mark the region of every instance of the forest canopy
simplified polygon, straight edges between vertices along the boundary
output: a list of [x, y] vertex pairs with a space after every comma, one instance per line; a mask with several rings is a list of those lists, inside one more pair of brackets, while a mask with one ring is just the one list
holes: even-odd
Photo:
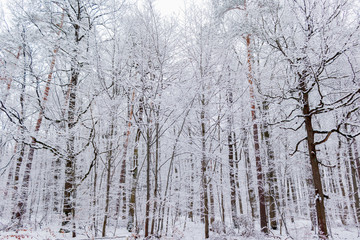
[[360, 76], [360, 6], [356, 0], [231, 0], [185, 1], [180, 11], [166, 14], [157, 0], [13, 0], [2, 4], [0, 34], [0, 221], [0, 237], [32, 236], [21, 232], [32, 228], [36, 232], [51, 232], [53, 238], [89, 238], [124, 237], [152, 239], [202, 239], [265, 239], [275, 235], [281, 239], [302, 239], [310, 235], [325, 239], [334, 238], [346, 228], [359, 232], [360, 214], [359, 186], [360, 182]]

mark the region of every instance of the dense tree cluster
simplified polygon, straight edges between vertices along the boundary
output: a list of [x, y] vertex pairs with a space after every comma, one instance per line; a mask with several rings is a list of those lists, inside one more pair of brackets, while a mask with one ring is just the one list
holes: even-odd
[[359, 195], [360, 173], [359, 141], [360, 129], [360, 97], [359, 62], [360, 20], [356, 1], [338, 0], [319, 1], [315, 0], [233, 0], [209, 1], [202, 5], [188, 4], [179, 19], [164, 17], [156, 10], [156, 1], [106, 0], [43, 0], [27, 1], [13, 0], [10, 6], [11, 17], [0, 31], [0, 196], [0, 227], [4, 230], [51, 227], [75, 237], [77, 233], [103, 237], [113, 235], [121, 228], [145, 237], [175, 235], [191, 223], [201, 224], [204, 228], [204, 237], [209, 238], [213, 234], [230, 234], [237, 228], [237, 234], [248, 235], [259, 227], [264, 234], [279, 228], [283, 235], [291, 235], [286, 222], [296, 222], [298, 218], [311, 220], [313, 230], [323, 239], [328, 239], [330, 224], [340, 222], [344, 225], [360, 224], [360, 202]]

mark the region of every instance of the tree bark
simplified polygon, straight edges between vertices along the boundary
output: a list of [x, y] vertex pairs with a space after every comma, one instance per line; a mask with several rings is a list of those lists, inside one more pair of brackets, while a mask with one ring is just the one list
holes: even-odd
[[113, 156], [113, 143], [115, 135], [114, 132], [115, 126], [115, 120], [113, 116], [112, 117], [110, 127], [110, 132], [108, 136], [108, 146], [106, 160], [107, 160], [106, 169], [106, 175], [107, 173], [106, 182], [105, 205], [105, 209], [103, 225], [102, 230], [102, 237], [106, 237], [106, 228], [109, 215], [109, 205], [110, 197], [111, 179]]
[[132, 93], [129, 112], [128, 119], [126, 135], [126, 138], [123, 145], [123, 152], [121, 160], [121, 170], [119, 183], [120, 187], [120, 190], [117, 203], [116, 210], [116, 215], [117, 217], [120, 211], [120, 207], [121, 195], [122, 197], [122, 204], [123, 202], [122, 209], [122, 218], [125, 219], [127, 206], [126, 205], [126, 185], [125, 187], [126, 181], [126, 159], [128, 147], [129, 139], [130, 138], [132, 122], [134, 105], [135, 94], [135, 90]]
[[[341, 165], [342, 165], [341, 154], [342, 146], [340, 138], [338, 140], [338, 147], [336, 155], [337, 155], [337, 165], [338, 177], [337, 177], [339, 184], [340, 189], [343, 199], [346, 199], [346, 193], [344, 184], [343, 179]], [[343, 225], [347, 225], [348, 213], [349, 215], [348, 210], [349, 212], [347, 201], [343, 202], [340, 202], [339, 201], [338, 206], [340, 210], [340, 218]]]
[[150, 180], [151, 162], [151, 141], [152, 139], [150, 131], [151, 131], [150, 126], [150, 119], [148, 119], [148, 126], [146, 134], [146, 192], [145, 221], [145, 228], [144, 232], [145, 238], [149, 236], [149, 232], [150, 212], [150, 192], [151, 188], [150, 184], [151, 184]]
[[[269, 126], [268, 125], [268, 119], [264, 119], [263, 130], [263, 134], [266, 146], [268, 161], [268, 169], [269, 167], [268, 173], [269, 195], [269, 208], [270, 226], [273, 230], [277, 230], [277, 225], [276, 206], [278, 203], [278, 195], [277, 178], [275, 161], [274, 152], [271, 143]], [[269, 107], [269, 103], [267, 100], [263, 101], [263, 109], [265, 118], [269, 117], [268, 116]]]
[[353, 198], [355, 210], [355, 214], [357, 223], [360, 223], [360, 205], [359, 194], [358, 183], [358, 179], [356, 175], [357, 171], [356, 170], [356, 165], [353, 153], [351, 142], [352, 141], [348, 139], [347, 142], [348, 153], [350, 166], [351, 170], [351, 176], [353, 188], [353, 192], [351, 194]]
[[[21, 89], [20, 100], [19, 98], [21, 108], [20, 113], [20, 131], [21, 137], [19, 145], [20, 149], [19, 157], [17, 158], [14, 176], [13, 190], [12, 195], [12, 202], [17, 203], [14, 207], [12, 214], [12, 221], [16, 221], [16, 227], [18, 228], [22, 227], [24, 216], [26, 209], [25, 197], [27, 201], [27, 196], [21, 191], [24, 189], [21, 189], [20, 198], [19, 197], [19, 189], [20, 169], [22, 165], [25, 154], [25, 128], [24, 124], [25, 110], [24, 104], [26, 81], [27, 76], [26, 65], [26, 52], [25, 50], [26, 46], [24, 42], [23, 50], [24, 66], [23, 77], [23, 81], [21, 85]], [[17, 149], [18, 144], [14, 147]]]
[[246, 174], [247, 190], [249, 201], [249, 202], [251, 213], [252, 220], [255, 220], [256, 216], [256, 198], [253, 186], [253, 177], [250, 158], [249, 155], [248, 137], [246, 131], [243, 127], [242, 134], [242, 140], [244, 157], [245, 162]]
[[153, 193], [154, 197], [153, 210], [153, 217], [151, 225], [151, 235], [153, 235], [154, 234], [156, 218], [156, 214], [158, 199], [157, 200], [158, 190], [158, 179], [159, 175], [158, 168], [160, 153], [160, 138], [159, 119], [160, 115], [159, 110], [160, 112], [160, 108], [158, 105], [158, 108], [156, 112], [156, 117], [155, 130], [156, 134], [155, 139], [155, 148], [156, 146], [155, 153], [155, 160], [154, 179], [154, 189]]
[[315, 190], [314, 195], [315, 205], [317, 217], [318, 231], [319, 237], [323, 239], [327, 239], [328, 237], [324, 200], [324, 196], [321, 178], [317, 156], [314, 136], [314, 132], [312, 122], [312, 116], [310, 112], [309, 93], [306, 85], [306, 81], [305, 77], [299, 74], [299, 88], [301, 91], [301, 104], [302, 112], [304, 116], [305, 125], [307, 140], [308, 151], [311, 168], [313, 182]]
[[207, 171], [207, 167], [206, 146], [206, 139], [205, 133], [206, 135], [205, 120], [205, 99], [204, 95], [202, 95], [201, 100], [201, 107], [202, 107], [200, 115], [201, 125], [201, 147], [202, 152], [201, 165], [201, 185], [202, 189], [201, 193], [203, 202], [201, 203], [203, 204], [202, 209], [202, 216], [204, 220], [205, 226], [205, 239], [209, 238], [209, 211], [208, 190]]
[[250, 95], [251, 113], [253, 124], [253, 134], [254, 142], [255, 158], [257, 174], [258, 192], [259, 201], [260, 219], [260, 223], [261, 231], [267, 234], [268, 232], [268, 226], [266, 210], [266, 202], [265, 197], [264, 180], [262, 169], [262, 164], [261, 160], [260, 151], [258, 131], [256, 112], [255, 100], [253, 82], [252, 67], [252, 63], [251, 48], [250, 50], [251, 44], [250, 35], [246, 36], [247, 55], [248, 75], [249, 91]]

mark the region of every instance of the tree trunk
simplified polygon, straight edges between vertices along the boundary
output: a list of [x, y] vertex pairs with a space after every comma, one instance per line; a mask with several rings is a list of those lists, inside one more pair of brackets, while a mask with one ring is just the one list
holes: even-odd
[[23, 49], [24, 64], [23, 81], [21, 85], [20, 104], [21, 108], [20, 113], [20, 124], [21, 122], [20, 131], [21, 137], [19, 145], [20, 147], [20, 152], [15, 165], [14, 182], [12, 196], [12, 201], [17, 204], [14, 208], [12, 214], [11, 220], [16, 222], [16, 227], [18, 228], [22, 227], [22, 223], [26, 209], [25, 197], [27, 201], [27, 197], [22, 191], [19, 199], [19, 189], [20, 170], [25, 154], [25, 132], [24, 119], [25, 113], [24, 102], [26, 81], [27, 75], [25, 67], [26, 67], [26, 60], [25, 43]]
[[[194, 161], [193, 157], [194, 155], [191, 150], [189, 160], [190, 170], [189, 189], [188, 208], [188, 218], [190, 218], [192, 222], [193, 220], [194, 222], [194, 215], [193, 211], [194, 205], [194, 188], [193, 184], [195, 179], [194, 174]], [[188, 130], [189, 137], [189, 141], [190, 149], [192, 149], [193, 143], [192, 134], [191, 136], [191, 131], [190, 126]]]
[[250, 35], [247, 35], [246, 38], [247, 53], [248, 75], [249, 90], [250, 94], [251, 113], [253, 124], [253, 134], [254, 142], [255, 158], [257, 174], [258, 191], [260, 216], [260, 223], [261, 231], [267, 234], [268, 232], [268, 226], [266, 210], [266, 206], [265, 193], [262, 168], [262, 164], [261, 160], [260, 151], [258, 131], [256, 112], [255, 100], [253, 83], [252, 66], [251, 62], [252, 62], [251, 52], [250, 45], [251, 47], [250, 39]]
[[205, 239], [209, 238], [209, 215], [208, 190], [207, 171], [207, 167], [206, 146], [206, 139], [205, 133], [206, 135], [205, 120], [205, 102], [204, 95], [202, 95], [201, 103], [202, 105], [201, 113], [200, 117], [201, 121], [201, 144], [202, 148], [201, 169], [201, 189], [202, 187], [201, 196], [202, 194], [201, 199], [203, 200], [202, 205], [203, 203], [202, 210], [202, 216], [204, 220], [205, 226]]
[[123, 145], [123, 152], [121, 160], [121, 170], [119, 183], [120, 187], [120, 190], [117, 203], [116, 210], [116, 215], [117, 217], [120, 211], [120, 206], [121, 196], [122, 194], [122, 204], [123, 202], [122, 209], [122, 219], [125, 219], [127, 206], [126, 205], [126, 185], [125, 187], [126, 181], [126, 168], [127, 164], [126, 163], [126, 159], [128, 147], [129, 140], [131, 132], [131, 128], [133, 115], [134, 104], [135, 94], [135, 90], [134, 92], [133, 90], [131, 99], [127, 125], [126, 138]]
[[243, 150], [245, 161], [246, 175], [247, 185], [247, 189], [249, 201], [250, 208], [251, 212], [252, 220], [255, 220], [256, 216], [256, 203], [255, 194], [253, 186], [253, 177], [250, 159], [249, 154], [249, 150], [247, 133], [245, 129], [243, 129], [242, 132], [242, 138]]
[[230, 199], [231, 213], [233, 224], [235, 228], [238, 228], [237, 214], [236, 195], [236, 191], [235, 172], [234, 153], [234, 147], [233, 143], [232, 134], [230, 131], [228, 134], [228, 143], [229, 153], [228, 157], [229, 161], [229, 168], [230, 188]]
[[149, 231], [150, 213], [150, 192], [151, 188], [150, 183], [151, 160], [151, 141], [152, 139], [150, 131], [151, 131], [150, 126], [150, 121], [148, 118], [148, 126], [146, 134], [146, 168], [147, 166], [146, 173], [146, 196], [145, 223], [145, 227], [144, 234], [145, 238], [149, 236]]
[[209, 212], [210, 218], [210, 225], [212, 225], [214, 223], [215, 219], [215, 207], [214, 194], [214, 190], [213, 185], [211, 180], [209, 183], [209, 194], [210, 206], [209, 210], [210, 208], [210, 214]]
[[356, 174], [357, 173], [356, 169], [356, 165], [352, 149], [351, 140], [347, 140], [348, 153], [350, 166], [351, 170], [351, 176], [353, 188], [353, 192], [350, 194], [353, 196], [355, 211], [356, 220], [359, 225], [360, 222], [360, 202], [359, 197], [358, 180]]
[[129, 203], [129, 212], [127, 228], [128, 231], [131, 232], [137, 231], [137, 224], [135, 221], [136, 198], [137, 179], [138, 171], [138, 166], [139, 150], [138, 148], [141, 132], [138, 128], [135, 139], [135, 143], [133, 155], [133, 163], [131, 173], [132, 171], [132, 182], [131, 193]]
[[[69, 231], [70, 225], [73, 224], [72, 236], [76, 238], [75, 225], [75, 206], [76, 194], [75, 171], [76, 167], [75, 144], [75, 128], [76, 122], [75, 115], [76, 111], [77, 89], [80, 66], [77, 60], [78, 51], [75, 47], [74, 52], [74, 57], [71, 64], [71, 77], [69, 87], [69, 98], [67, 126], [68, 130], [67, 147], [67, 157], [65, 161], [65, 183], [64, 190], [63, 213], [65, 218], [62, 223], [64, 231]], [[75, 32], [75, 42], [77, 46], [80, 41], [80, 25], [75, 24], [73, 25]], [[77, 20], [80, 20], [80, 12], [78, 12]]]
[[109, 204], [110, 198], [111, 178], [112, 167], [113, 157], [113, 143], [115, 135], [114, 132], [115, 126], [115, 120], [112, 116], [110, 128], [110, 132], [108, 136], [108, 146], [106, 159], [107, 159], [106, 169], [107, 174], [106, 183], [105, 204], [105, 209], [103, 225], [102, 230], [102, 237], [106, 237], [106, 228], [109, 215]]
[[[338, 147], [336, 155], [337, 155], [337, 165], [338, 177], [339, 185], [342, 197], [344, 198], [342, 199], [346, 199], [346, 195], [345, 188], [343, 180], [341, 165], [342, 165], [341, 154], [342, 146], [340, 138], [338, 140]], [[349, 212], [347, 201], [343, 202], [339, 202], [338, 205], [338, 206], [340, 210], [340, 218], [343, 225], [347, 225], [348, 215], [348, 210]]]
[[94, 166], [93, 189], [92, 210], [92, 226], [94, 231], [94, 235], [96, 238], [98, 233], [97, 224], [97, 185], [97, 179], [98, 175], [97, 170], [97, 160], [98, 150], [94, 145], [94, 162], [95, 160]]
[[153, 194], [154, 194], [153, 213], [153, 217], [151, 225], [151, 235], [155, 234], [154, 233], [156, 218], [156, 214], [158, 199], [157, 200], [158, 188], [158, 172], [159, 156], [160, 138], [159, 119], [160, 115], [159, 114], [160, 109], [158, 107], [156, 114], [156, 118], [155, 129], [156, 133], [155, 146], [156, 147], [155, 152], [155, 160], [154, 179], [154, 189]]
[[236, 135], [234, 131], [233, 134], [234, 143], [235, 161], [235, 179], [236, 183], [237, 191], [239, 206], [239, 212], [241, 216], [243, 213], [243, 208], [241, 195], [240, 188], [241, 190], [240, 185], [239, 172], [240, 168], [239, 167], [239, 163], [240, 159], [239, 158], [237, 145], [236, 140]]
[[316, 212], [317, 216], [318, 232], [319, 237], [323, 239], [327, 239], [328, 237], [325, 208], [324, 201], [324, 196], [321, 178], [317, 156], [314, 136], [314, 132], [312, 122], [312, 117], [310, 113], [309, 93], [306, 84], [306, 79], [302, 76], [300, 76], [299, 83], [299, 87], [301, 91], [302, 106], [302, 110], [304, 117], [305, 122], [305, 126], [307, 137], [308, 152], [310, 160], [311, 169], [314, 187], [315, 189], [314, 196]]
[[268, 125], [268, 119], [269, 103], [267, 100], [263, 101], [263, 112], [265, 119], [264, 118], [263, 130], [263, 134], [265, 142], [268, 160], [268, 175], [267, 173], [269, 188], [269, 208], [270, 226], [273, 230], [277, 230], [277, 225], [276, 206], [278, 203], [278, 193], [277, 180], [275, 160], [274, 153], [271, 143], [269, 126]]

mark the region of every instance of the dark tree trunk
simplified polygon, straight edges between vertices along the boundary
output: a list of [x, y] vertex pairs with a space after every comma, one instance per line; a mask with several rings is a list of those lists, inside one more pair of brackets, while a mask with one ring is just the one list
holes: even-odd
[[150, 212], [150, 193], [151, 189], [150, 182], [151, 160], [151, 141], [150, 124], [150, 120], [148, 120], [148, 128], [146, 134], [146, 181], [146, 195], [145, 224], [145, 228], [144, 232], [145, 238], [149, 236], [149, 232]]
[[201, 166], [201, 188], [202, 186], [201, 197], [203, 206], [202, 207], [202, 216], [204, 220], [205, 228], [205, 239], [209, 238], [209, 211], [208, 190], [207, 171], [207, 167], [206, 146], [206, 139], [205, 133], [206, 135], [205, 120], [205, 98], [203, 94], [202, 97], [201, 102], [202, 106], [200, 118], [201, 120], [201, 146], [202, 151]]
[[312, 122], [312, 116], [310, 112], [309, 93], [306, 84], [306, 80], [304, 76], [300, 75], [299, 83], [299, 87], [301, 91], [302, 106], [302, 110], [304, 117], [306, 133], [307, 138], [308, 152], [310, 160], [311, 169], [313, 182], [315, 190], [314, 195], [315, 205], [317, 217], [318, 231], [319, 237], [322, 238], [327, 239], [328, 235], [326, 219], [325, 207], [324, 202], [324, 196], [321, 178], [318, 160], [317, 159], [316, 147], [315, 143], [314, 132]]

